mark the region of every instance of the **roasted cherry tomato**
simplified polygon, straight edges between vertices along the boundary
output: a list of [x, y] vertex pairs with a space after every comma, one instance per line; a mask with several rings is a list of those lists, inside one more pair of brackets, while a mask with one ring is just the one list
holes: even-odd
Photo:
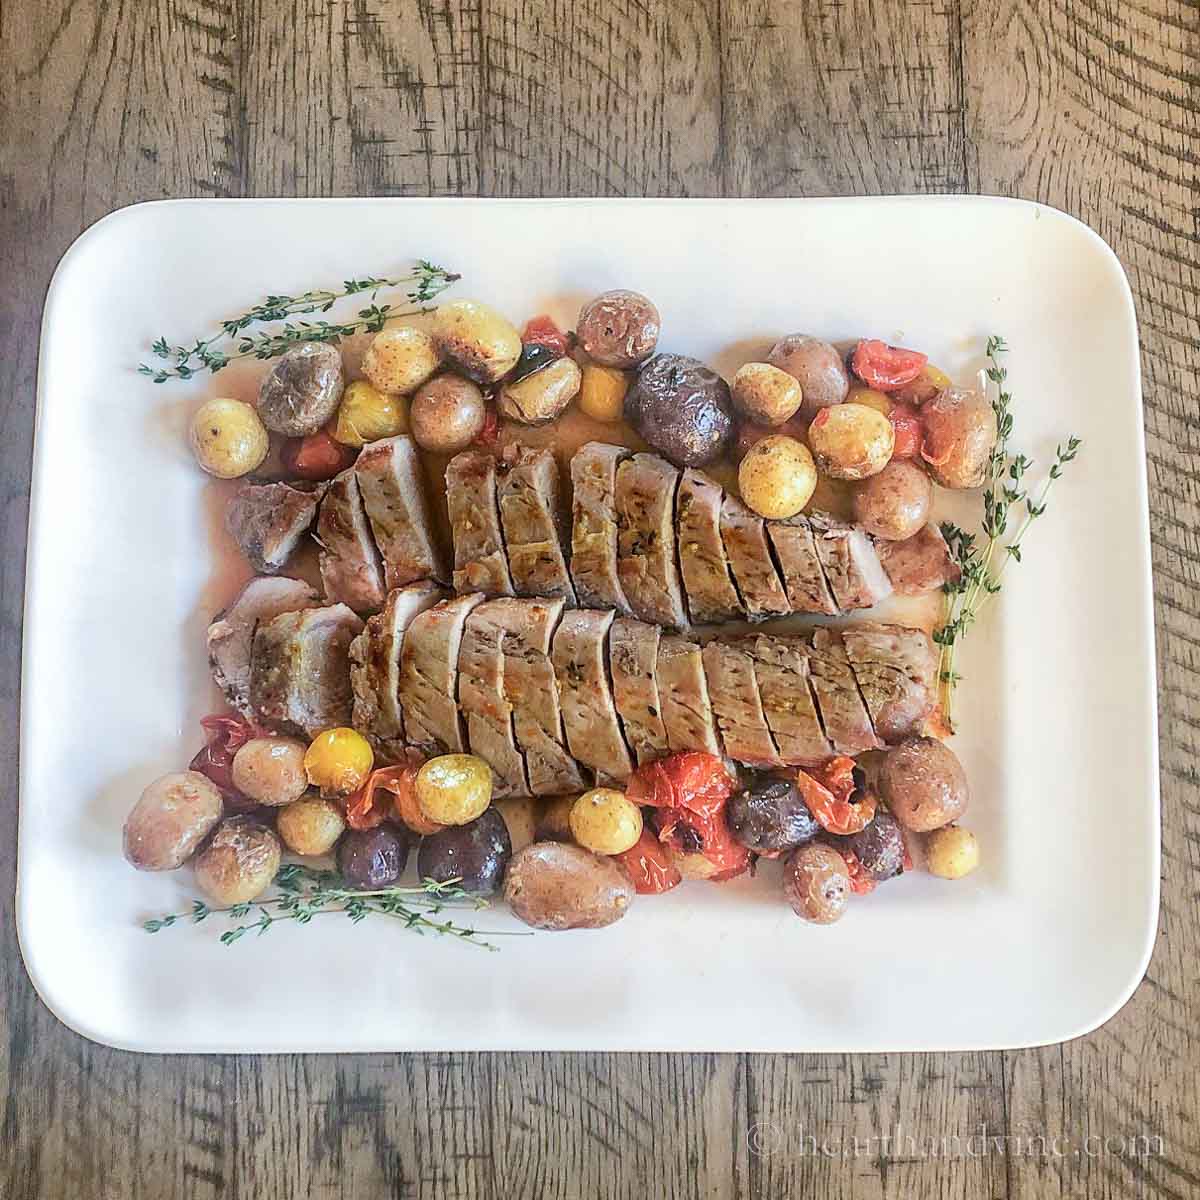
[[526, 324], [521, 334], [522, 346], [539, 345], [553, 351], [558, 358], [568, 353], [570, 342], [568, 335], [559, 329], [553, 319], [547, 315], [543, 314], [530, 319]]
[[495, 404], [489, 401], [485, 406], [485, 414], [483, 427], [472, 444], [481, 449], [493, 450], [499, 438], [500, 424]]
[[683, 808], [701, 817], [710, 817], [720, 812], [733, 789], [733, 781], [720, 758], [707, 753], [690, 751], [672, 755], [665, 759], [637, 768], [626, 789], [627, 798], [638, 804], [662, 808]]
[[323, 481], [331, 479], [353, 463], [357, 454], [353, 449], [335, 440], [327, 430], [323, 429], [306, 437], [287, 439], [280, 454], [285, 470], [293, 476], [312, 481]]
[[633, 882], [638, 894], [656, 894], [670, 890], [681, 882], [681, 875], [671, 862], [667, 852], [652, 830], [644, 828], [639, 841], [630, 849], [613, 857], [621, 863]]
[[916, 410], [907, 405], [896, 403], [890, 407], [888, 418], [892, 425], [895, 437], [893, 458], [914, 458], [920, 455], [923, 432], [919, 416]]
[[205, 733], [206, 744], [189, 763], [189, 768], [206, 776], [219, 789], [228, 808], [236, 810], [256, 807], [255, 803], [239, 792], [232, 782], [232, 762], [237, 750], [254, 737], [260, 736], [264, 732], [245, 718], [236, 714], [212, 714], [202, 718], [200, 723]]
[[855, 894], [864, 895], [874, 891], [877, 882], [869, 876], [863, 869], [857, 855], [853, 852], [838, 845], [837, 850], [846, 863], [851, 889]]
[[704, 815], [680, 807], [656, 808], [654, 820], [660, 842], [684, 853], [701, 853], [716, 869], [709, 881], [719, 882], [740, 875], [749, 867], [750, 853], [747, 848], [734, 841], [729, 832], [724, 813], [720, 810], [710, 815]]
[[928, 360], [926, 355], [917, 351], [892, 346], [875, 339], [864, 339], [858, 343], [851, 357], [850, 364], [855, 375], [870, 387], [886, 393], [893, 391], [913, 381], [923, 370]]
[[[361, 787], [346, 797], [344, 803], [347, 824], [353, 829], [365, 830], [377, 827], [386, 819], [394, 818], [415, 832], [424, 835], [440, 831], [443, 827], [422, 817], [416, 805], [414, 783], [419, 764], [406, 763], [374, 769]], [[410, 819], [415, 814], [422, 827], [418, 830]]]
[[856, 783], [853, 777], [854, 761], [841, 755], [822, 767], [796, 771], [796, 782], [802, 796], [816, 820], [827, 832], [839, 835], [847, 835], [859, 832], [867, 826], [874, 817], [878, 801], [873, 795], [856, 791]]

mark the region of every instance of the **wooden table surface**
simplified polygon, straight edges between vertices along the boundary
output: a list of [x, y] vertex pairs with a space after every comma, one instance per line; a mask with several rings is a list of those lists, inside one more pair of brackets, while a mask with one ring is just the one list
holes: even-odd
[[[1195, 0], [677, 0], [305, 0], [0, 0], [0, 706], [4, 779], [0, 849], [0, 1196], [5, 1200], [325, 1197], [893, 1197], [1192, 1196], [1200, 1194], [1197, 1084], [1200, 677], [1200, 406], [1200, 7]], [[40, 1005], [20, 964], [12, 908], [24, 544], [40, 307], [55, 261], [83, 228], [117, 206], [156, 197], [280, 195], [824, 195], [925, 191], [1002, 193], [1047, 202], [1081, 217], [1113, 245], [1129, 272], [1141, 320], [1160, 682], [1164, 855], [1160, 937], [1146, 980], [1128, 1006], [1100, 1031], [1067, 1045], [1020, 1053], [843, 1056], [461, 1055], [148, 1058], [102, 1049], [68, 1032]], [[936, 1158], [879, 1139], [898, 1124], [920, 1139], [960, 1136], [961, 1150]], [[799, 1131], [855, 1145], [827, 1157]]]

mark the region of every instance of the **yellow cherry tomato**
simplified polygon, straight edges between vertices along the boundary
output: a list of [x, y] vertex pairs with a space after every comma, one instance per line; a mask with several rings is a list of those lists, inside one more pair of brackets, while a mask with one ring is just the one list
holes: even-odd
[[576, 842], [595, 853], [609, 855], [619, 854], [633, 847], [641, 837], [643, 826], [641, 810], [620, 791], [607, 788], [597, 788], [583, 794], [572, 805], [569, 818], [570, 830]]
[[464, 825], [481, 815], [491, 803], [493, 784], [490, 767], [481, 759], [471, 754], [452, 754], [436, 757], [423, 764], [416, 777], [415, 788], [420, 810], [428, 819], [444, 825]]
[[623, 405], [629, 382], [628, 374], [620, 369], [587, 362], [582, 368], [582, 381], [578, 397], [578, 406], [583, 413], [595, 420], [610, 423], [620, 422], [623, 418]]
[[877, 390], [861, 385], [854, 385], [849, 391], [846, 402], [862, 405], [876, 410], [885, 416], [889, 415], [893, 402], [891, 397]]
[[309, 782], [327, 796], [347, 795], [361, 786], [370, 774], [374, 760], [372, 748], [363, 736], [351, 728], [339, 727], [324, 731], [314, 738], [305, 754], [304, 767]]

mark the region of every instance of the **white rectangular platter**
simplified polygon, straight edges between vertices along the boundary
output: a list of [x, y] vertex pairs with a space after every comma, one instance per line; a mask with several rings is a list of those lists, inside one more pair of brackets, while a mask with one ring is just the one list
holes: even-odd
[[[1155, 692], [1147, 507], [1136, 325], [1128, 284], [1112, 251], [1088, 228], [1053, 210], [1020, 201], [953, 198], [758, 201], [211, 200], [155, 203], [118, 211], [86, 232], [64, 257], [47, 298], [41, 354], [24, 647], [18, 917], [24, 959], [41, 997], [67, 1025], [100, 1042], [140, 1051], [637, 1050], [867, 1051], [996, 1048], [1055, 1042], [1091, 1030], [1123, 1005], [1145, 971], [1157, 921], [1159, 858]], [[454, 294], [489, 301], [516, 321], [545, 310], [569, 328], [584, 298], [621, 285], [652, 295], [664, 317], [660, 348], [698, 355], [726, 373], [798, 329], [835, 340], [871, 335], [922, 348], [957, 379], [972, 380], [991, 332], [1007, 338], [1018, 445], [1044, 466], [1068, 431], [1085, 441], [998, 600], [964, 645], [956, 744], [973, 786], [969, 823], [983, 843], [983, 867], [958, 884], [915, 873], [881, 888], [828, 929], [804, 924], [780, 900], [777, 864], [729, 885], [688, 884], [662, 897], [640, 897], [625, 920], [607, 930], [503, 939], [500, 954], [410, 933], [378, 917], [356, 926], [335, 916], [223, 948], [212, 922], [147, 936], [140, 921], [187, 903], [190, 876], [137, 874], [121, 858], [121, 822], [147, 781], [184, 765], [199, 745], [198, 719], [210, 704], [202, 631], [229, 595], [216, 576], [208, 486], [185, 447], [186, 415], [230, 376], [159, 387], [132, 371], [156, 335], [187, 340], [264, 296], [392, 270], [422, 256], [464, 274]], [[480, 924], [517, 929], [501, 905]]]

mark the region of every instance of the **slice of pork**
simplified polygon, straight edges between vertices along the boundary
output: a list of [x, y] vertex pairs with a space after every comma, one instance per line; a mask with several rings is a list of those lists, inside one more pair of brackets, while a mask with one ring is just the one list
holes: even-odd
[[321, 547], [319, 559], [322, 579], [328, 599], [343, 602], [358, 613], [375, 613], [382, 607], [386, 594], [383, 569], [367, 520], [355, 468], [348, 468], [333, 479], [321, 504], [316, 535]]
[[564, 613], [553, 639], [551, 657], [558, 686], [567, 743], [573, 758], [594, 770], [600, 783], [624, 782], [632, 773], [632, 760], [621, 729], [608, 678], [606, 643], [614, 615], [611, 610], [577, 610]]
[[923, 723], [938, 707], [937, 687], [938, 655], [932, 639], [922, 630], [892, 625], [865, 624], [841, 630], [842, 641], [877, 733], [883, 741], [892, 744], [922, 732]]
[[755, 662], [755, 671], [765, 718], [772, 733], [782, 761], [790, 765], [811, 765], [821, 763], [833, 756], [834, 751], [822, 728], [810, 686], [809, 658], [805, 647], [790, 640], [757, 635], [745, 643]]
[[348, 725], [352, 718], [349, 645], [362, 630], [363, 622], [347, 605], [337, 604], [330, 606], [283, 613], [258, 625], [254, 637], [250, 687], [251, 703], [260, 721], [273, 728], [311, 738], [325, 729]]
[[837, 754], [854, 756], [867, 750], [880, 748], [882, 744], [877, 736], [837, 630], [819, 627], [813, 631], [808, 656], [812, 686], [825, 733]]
[[841, 610], [850, 611], [874, 606], [891, 594], [892, 586], [880, 563], [873, 539], [863, 530], [825, 514], [815, 513], [809, 517], [819, 558], [834, 598]]
[[765, 531], [765, 521], [735, 497], [726, 495], [721, 512], [721, 534], [732, 572], [747, 615], [753, 621], [786, 614], [792, 610], [772, 557]]
[[514, 594], [505, 551], [498, 507], [496, 462], [493, 455], [485, 451], [471, 449], [460, 453], [450, 460], [445, 472], [447, 505], [454, 550], [453, 583], [456, 593], [481, 592], [489, 596], [510, 596]]
[[591, 441], [580, 448], [572, 458], [570, 468], [573, 491], [571, 554], [570, 568], [579, 604], [584, 607], [612, 608], [623, 614], [632, 613], [618, 575], [618, 533], [616, 509], [616, 473], [621, 462], [630, 457], [630, 452], [624, 447]]
[[498, 499], [505, 546], [514, 589], [517, 595], [535, 597], [561, 597], [573, 606], [576, 601], [564, 554], [565, 514], [558, 464], [550, 450], [523, 448], [514, 452], [506, 451], [508, 467], [498, 483]]
[[352, 723], [371, 743], [380, 762], [397, 762], [403, 759], [404, 735], [399, 696], [401, 650], [405, 632], [417, 615], [431, 607], [445, 596], [442, 589], [429, 580], [393, 590], [388, 596], [382, 611], [369, 618], [364, 629], [350, 645], [350, 671], [353, 696]]
[[877, 540], [875, 547], [883, 569], [895, 591], [903, 595], [913, 595], [940, 589], [946, 582], [957, 582], [961, 577], [961, 570], [952, 557], [943, 535], [936, 524], [929, 523], [910, 538], [900, 541]]
[[609, 661], [614, 701], [625, 735], [639, 765], [664, 756], [669, 750], [657, 680], [657, 663], [661, 633], [657, 626], [622, 617], [613, 621], [609, 638]]
[[467, 725], [467, 740], [472, 752], [485, 760], [493, 771], [493, 793], [496, 798], [530, 795], [524, 759], [515, 739], [512, 704], [506, 695], [504, 642], [507, 628], [504, 604], [497, 609], [494, 602], [485, 602], [472, 611], [467, 620], [459, 653], [459, 704]]
[[388, 590], [419, 580], [432, 579], [445, 583], [451, 579], [445, 558], [434, 531], [419, 452], [409, 436], [400, 435], [365, 444], [353, 469], [357, 477], [367, 517], [382, 559]]
[[642, 620], [671, 628], [686, 629], [687, 621], [676, 558], [674, 521], [675, 494], [680, 472], [664, 459], [640, 452], [620, 464], [617, 470], [615, 499], [618, 530], [618, 573], [622, 588], [634, 614]]
[[757, 679], [754, 659], [741, 646], [714, 640], [705, 646], [702, 655], [704, 672], [711, 704], [726, 754], [738, 762], [766, 766], [778, 766], [782, 761], [765, 717]]
[[207, 646], [212, 676], [230, 705], [245, 716], [250, 717], [254, 714], [250, 696], [252, 647], [257, 626], [283, 613], [313, 607], [321, 603], [319, 593], [306, 582], [288, 577], [257, 577], [250, 580], [231, 604], [213, 619], [207, 631]]
[[466, 747], [458, 705], [457, 684], [459, 655], [464, 626], [469, 614], [485, 598], [476, 593], [440, 601], [416, 616], [406, 630], [401, 649], [399, 695], [406, 743], [428, 755], [463, 752]]
[[284, 567], [315, 520], [320, 501], [325, 491], [324, 485], [300, 483], [276, 482], [261, 483], [247, 482], [239, 487], [226, 508], [225, 526], [255, 570], [262, 574], [276, 574]]
[[660, 641], [657, 663], [657, 681], [668, 745], [672, 752], [695, 750], [722, 755], [706, 682], [701, 648], [698, 644], [677, 636], [664, 636]]
[[680, 569], [691, 621], [697, 625], [741, 619], [745, 614], [731, 576], [720, 528], [721, 512], [725, 494], [723, 488], [703, 472], [690, 468], [683, 471], [677, 495], [676, 510], [677, 532]]
[[557, 598], [544, 600], [522, 599], [500, 599], [488, 602], [489, 615], [503, 630], [503, 681], [505, 696], [512, 707], [515, 738], [523, 754], [530, 791], [536, 796], [559, 795], [580, 791], [584, 785], [579, 766], [568, 753], [553, 664], [550, 657], [552, 638], [564, 610], [564, 600]]
[[766, 530], [782, 573], [787, 597], [792, 610], [796, 612], [835, 615], [841, 611], [831, 591], [819, 559], [811, 525], [805, 516], [799, 515], [787, 520], [766, 521]]

